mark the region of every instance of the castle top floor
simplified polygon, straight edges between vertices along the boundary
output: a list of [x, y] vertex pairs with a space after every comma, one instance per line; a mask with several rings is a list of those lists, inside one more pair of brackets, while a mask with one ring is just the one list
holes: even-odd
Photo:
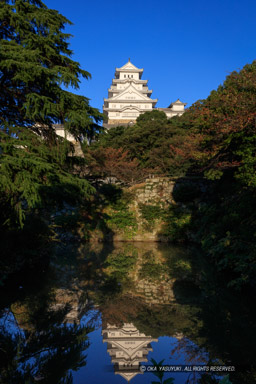
[[140, 80], [142, 76], [144, 69], [142, 68], [143, 69], [138, 68], [131, 63], [129, 58], [129, 60], [125, 65], [120, 68], [116, 68], [115, 73], [115, 79], [122, 80], [131, 79], [136, 80]]

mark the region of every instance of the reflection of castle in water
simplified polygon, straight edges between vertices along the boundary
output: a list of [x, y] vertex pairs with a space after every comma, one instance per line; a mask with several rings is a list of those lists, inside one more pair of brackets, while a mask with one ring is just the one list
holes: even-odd
[[125, 323], [121, 329], [114, 326], [108, 325], [106, 329], [102, 330], [103, 338], [103, 342], [107, 342], [107, 350], [111, 358], [111, 360], [114, 365], [114, 370], [116, 374], [119, 374], [129, 382], [134, 377], [139, 373], [141, 373], [139, 363], [147, 361], [147, 353], [152, 350], [150, 342], [154, 341], [157, 342], [158, 340], [139, 332], [137, 328], [131, 323]]

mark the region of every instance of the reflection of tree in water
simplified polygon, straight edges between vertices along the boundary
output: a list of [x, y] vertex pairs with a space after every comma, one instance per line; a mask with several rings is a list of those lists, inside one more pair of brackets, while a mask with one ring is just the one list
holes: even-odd
[[[153, 337], [166, 336], [173, 336], [177, 338], [173, 351], [181, 353], [188, 363], [206, 363], [213, 362], [236, 366], [237, 372], [230, 375], [232, 384], [244, 383], [249, 384], [256, 382], [255, 368], [256, 340], [255, 308], [251, 307], [252, 299], [243, 295], [227, 289], [224, 281], [216, 281], [214, 270], [201, 258], [199, 253], [161, 245], [151, 245], [151, 249], [140, 244], [133, 246], [138, 255], [135, 264], [139, 267], [137, 272], [133, 269], [132, 275], [128, 269], [123, 281], [120, 277], [109, 279], [109, 274], [103, 284], [99, 302], [103, 315], [103, 321], [113, 324], [121, 324], [125, 322], [132, 322], [140, 332]], [[173, 296], [168, 293], [169, 303], [164, 300], [167, 285], [172, 288]], [[165, 266], [159, 262], [158, 252], [166, 261]], [[143, 273], [140, 266], [147, 264], [147, 270]], [[159, 298], [151, 297], [155, 291]], [[168, 281], [165, 276], [167, 270], [169, 275]], [[162, 290], [155, 290], [157, 284]], [[103, 286], [107, 281], [108, 290]], [[126, 281], [129, 275], [130, 285]], [[151, 270], [155, 275], [150, 276]], [[109, 260], [113, 259], [113, 253]], [[157, 275], [157, 271], [163, 271]]]
[[163, 336], [174, 336], [177, 340], [170, 353], [179, 351], [188, 363], [216, 361], [222, 362], [227, 365], [235, 365], [237, 369], [241, 368], [241, 372], [231, 373], [231, 380], [233, 384], [243, 383], [250, 384], [256, 382], [255, 373], [256, 338], [255, 309], [251, 304], [253, 300], [225, 288], [225, 282], [216, 281], [214, 270], [205, 261], [197, 251], [160, 244], [118, 244], [114, 246], [93, 245], [93, 249], [86, 248], [86, 260], [80, 259], [76, 269], [80, 282], [80, 286], [87, 287], [89, 291], [89, 295], [98, 304], [102, 312], [103, 328], [108, 324], [120, 326], [125, 323], [133, 323], [140, 333], [156, 338]]
[[11, 318], [16, 322], [17, 335], [11, 334], [7, 322], [1, 322], [1, 345], [0, 354], [1, 380], [5, 383], [33, 383], [37, 378], [43, 383], [72, 383], [70, 370], [79, 369], [85, 362], [84, 351], [88, 346], [87, 335], [89, 328], [76, 324], [89, 308], [92, 299], [102, 312], [103, 330], [109, 324], [116, 327], [122, 327], [124, 323], [133, 323], [139, 332], [154, 338], [162, 336], [171, 336], [176, 338], [176, 344], [170, 347], [170, 353], [179, 351], [188, 363], [196, 362], [221, 361], [227, 365], [241, 366], [241, 371], [230, 375], [232, 384], [251, 384], [256, 382], [254, 355], [256, 355], [255, 308], [251, 306], [252, 300], [224, 288], [222, 283], [215, 281], [214, 271], [200, 261], [199, 255], [174, 247], [152, 244], [130, 244], [107, 245], [101, 244], [88, 245], [77, 255], [68, 252], [67, 258], [63, 253], [54, 266], [54, 273], [42, 287], [30, 286], [19, 300], [14, 297], [9, 305], [5, 292], [1, 296], [2, 308], [7, 308], [15, 315]]
[[[182, 354], [197, 355], [197, 348], [207, 351], [211, 361], [218, 361], [223, 364], [235, 366], [237, 371], [230, 374], [230, 379], [233, 384], [242, 384], [240, 383], [252, 384], [256, 382], [255, 360], [256, 350], [256, 325], [255, 321], [256, 313], [256, 307], [251, 305], [254, 299], [250, 293], [240, 292], [240, 293], [226, 287], [225, 280], [216, 280], [216, 276], [212, 267], [206, 264], [205, 260], [200, 255], [193, 252], [178, 261], [174, 257], [169, 263], [170, 269], [176, 278], [173, 288], [177, 305], [183, 308], [188, 305], [198, 309], [193, 318], [197, 322], [198, 326], [186, 329], [183, 333], [187, 337], [179, 341], [177, 347]], [[182, 274], [182, 268], [184, 268], [184, 278]]]
[[68, 300], [60, 302], [51, 286], [45, 286], [40, 290], [34, 293], [30, 289], [28, 294], [16, 301], [7, 309], [2, 309], [2, 316], [0, 326], [0, 343], [1, 347], [0, 352], [0, 383], [15, 384], [33, 383], [37, 382], [51, 384], [69, 384], [73, 382], [71, 370], [77, 370], [86, 364], [86, 357], [83, 352], [88, 348], [89, 344], [87, 334], [93, 328], [77, 324], [78, 319], [73, 318], [71, 323], [68, 316], [72, 311], [72, 303], [70, 304]]

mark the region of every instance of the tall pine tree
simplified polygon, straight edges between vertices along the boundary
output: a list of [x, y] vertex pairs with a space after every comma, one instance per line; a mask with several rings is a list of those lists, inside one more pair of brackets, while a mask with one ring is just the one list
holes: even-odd
[[28, 265], [33, 265], [36, 259], [48, 256], [46, 244], [50, 236], [44, 220], [50, 212], [51, 205], [55, 209], [64, 201], [74, 203], [88, 201], [94, 190], [86, 180], [74, 175], [69, 155], [72, 146], [64, 139], [56, 136], [53, 124], [58, 123], [64, 124], [65, 129], [77, 139], [93, 136], [102, 117], [98, 110], [90, 106], [88, 98], [74, 94], [68, 89], [79, 88], [80, 78], [90, 79], [90, 74], [81, 68], [79, 64], [71, 59], [72, 52], [68, 42], [70, 35], [64, 32], [65, 25], [72, 23], [55, 10], [49, 9], [39, 0], [2, 0], [0, 8], [0, 238], [1, 246], [0, 269], [3, 274], [0, 283], [10, 274]]
[[22, 225], [27, 208], [32, 209], [43, 204], [43, 199], [47, 197], [47, 191], [59, 193], [64, 191], [64, 195], [70, 194], [86, 197], [92, 190], [87, 182], [72, 175], [69, 171], [66, 160], [70, 148], [64, 141], [56, 136], [53, 127], [53, 123], [62, 123], [68, 131], [78, 140], [84, 137], [92, 136], [97, 128], [97, 124], [101, 119], [101, 115], [98, 110], [90, 106], [88, 98], [74, 94], [68, 91], [68, 87], [79, 88], [80, 77], [90, 78], [90, 74], [81, 68], [79, 64], [71, 59], [72, 52], [69, 47], [68, 40], [71, 36], [64, 32], [64, 26], [72, 23], [55, 10], [49, 9], [39, 0], [5, 0], [1, 2], [0, 17], [0, 135], [1, 142], [0, 155], [1, 166], [0, 189], [1, 194], [0, 201], [2, 208], [2, 225], [13, 225], [18, 222]]

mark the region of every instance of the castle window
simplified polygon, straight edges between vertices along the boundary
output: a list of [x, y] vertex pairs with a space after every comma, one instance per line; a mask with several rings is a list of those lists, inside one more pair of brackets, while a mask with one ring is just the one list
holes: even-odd
[[133, 78], [133, 75], [131, 75], [131, 78]]
[[126, 75], [124, 75], [124, 78], [126, 78]]

